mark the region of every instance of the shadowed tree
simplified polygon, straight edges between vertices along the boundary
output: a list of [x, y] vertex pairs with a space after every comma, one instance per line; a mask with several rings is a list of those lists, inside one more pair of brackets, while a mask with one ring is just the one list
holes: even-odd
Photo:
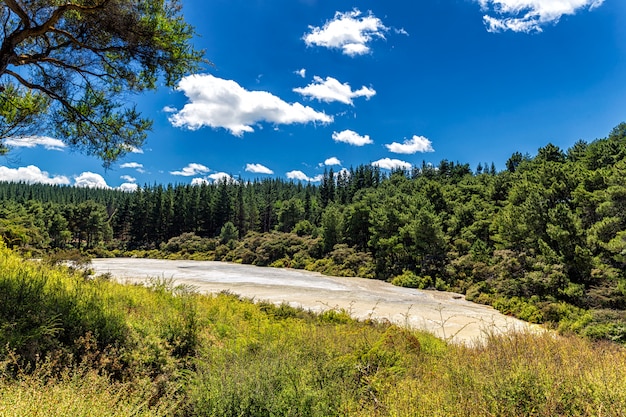
[[98, 157], [108, 166], [129, 151], [141, 146], [151, 125], [151, 121], [141, 116], [134, 106], [128, 104], [130, 94], [156, 89], [160, 81], [171, 88], [185, 75], [198, 69], [203, 60], [201, 51], [195, 50], [189, 43], [195, 31], [182, 18], [181, 6], [179, 0], [4, 0], [0, 4], [0, 148], [6, 152], [2, 139], [32, 135], [57, 136], [76, 149]]
[[304, 205], [301, 199], [293, 198], [282, 202], [278, 211], [278, 229], [283, 232], [291, 232], [297, 223], [305, 219], [304, 214], [305, 212]]
[[507, 160], [506, 165], [508, 171], [511, 172], [515, 172], [520, 163], [524, 160], [524, 159], [523, 155], [519, 152], [514, 152], [511, 157]]

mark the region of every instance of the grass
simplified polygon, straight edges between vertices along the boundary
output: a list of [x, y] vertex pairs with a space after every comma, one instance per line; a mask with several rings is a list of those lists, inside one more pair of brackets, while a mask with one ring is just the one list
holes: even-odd
[[136, 380], [131, 383], [116, 383], [94, 371], [84, 372], [69, 372], [52, 377], [39, 370], [33, 375], [21, 375], [18, 379], [0, 380], [0, 416], [7, 417], [39, 416], [54, 417], [66, 417], [117, 416], [121, 417], [134, 416], [166, 416], [174, 414], [177, 401], [172, 398], [151, 403], [152, 390], [150, 381], [140, 381]]
[[318, 315], [284, 305], [254, 303], [231, 294], [198, 295], [189, 287], [176, 287], [166, 280], [155, 280], [147, 286], [122, 285], [106, 279], [90, 279], [62, 268], [55, 269], [23, 260], [4, 247], [0, 252], [0, 416], [351, 416], [626, 416], [626, 350], [618, 345], [550, 334], [512, 334], [488, 337], [483, 344], [471, 347], [448, 344], [426, 333], [386, 324], [353, 321], [341, 310]]

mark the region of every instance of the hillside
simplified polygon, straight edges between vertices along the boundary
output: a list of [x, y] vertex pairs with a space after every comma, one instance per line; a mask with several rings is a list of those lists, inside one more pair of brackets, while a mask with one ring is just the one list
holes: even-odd
[[23, 260], [6, 248], [0, 248], [0, 409], [1, 416], [205, 416], [265, 416], [269, 415], [328, 416], [465, 415], [532, 416], [616, 416], [626, 414], [626, 351], [614, 344], [592, 343], [581, 338], [546, 335], [512, 334], [490, 338], [485, 344], [472, 348], [448, 344], [427, 334], [390, 325], [352, 321], [345, 312], [333, 310], [318, 316], [282, 305], [255, 304], [232, 295], [201, 296], [184, 287], [172, 288], [167, 281], [156, 279], [148, 286], [124, 286], [102, 278], [86, 279], [84, 275]]

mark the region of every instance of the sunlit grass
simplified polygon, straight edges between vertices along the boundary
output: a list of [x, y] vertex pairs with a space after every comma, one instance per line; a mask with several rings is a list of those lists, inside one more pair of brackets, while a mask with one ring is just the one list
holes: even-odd
[[91, 417], [164, 416], [173, 415], [178, 402], [171, 397], [164, 396], [159, 399], [153, 398], [156, 391], [149, 380], [135, 380], [131, 383], [116, 383], [94, 371], [80, 372], [68, 372], [52, 378], [39, 368], [33, 375], [22, 375], [16, 379], [0, 380], [0, 417], [29, 417], [34, 416], [57, 417]]
[[341, 310], [317, 315], [285, 305], [254, 303], [231, 294], [200, 295], [185, 287], [175, 287], [168, 280], [156, 279], [148, 286], [124, 285], [104, 279], [94, 279], [24, 261], [6, 249], [0, 249], [0, 283], [3, 287], [0, 326], [0, 416], [449, 416], [626, 416], [626, 350], [612, 343], [594, 343], [577, 337], [561, 337], [551, 333], [491, 335], [482, 343], [471, 347], [449, 344], [428, 334], [387, 324], [356, 322]]

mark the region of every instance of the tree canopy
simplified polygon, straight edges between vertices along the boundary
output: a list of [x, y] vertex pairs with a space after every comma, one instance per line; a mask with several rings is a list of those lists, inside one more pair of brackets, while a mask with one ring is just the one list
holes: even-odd
[[467, 164], [443, 160], [436, 167], [425, 163], [420, 167], [383, 173], [376, 166], [364, 165], [337, 173], [326, 171], [319, 186], [268, 178], [251, 182], [225, 180], [210, 184], [146, 185], [131, 193], [110, 189], [89, 189], [38, 184], [0, 183], [0, 237], [9, 245], [32, 254], [77, 249], [103, 256], [145, 256], [218, 260], [307, 269], [338, 276], [356, 276], [383, 279], [402, 286], [453, 290], [464, 293], [469, 300], [490, 304], [503, 312], [534, 322], [547, 322], [565, 332], [573, 331], [626, 344], [626, 122], [613, 129], [607, 138], [586, 142], [579, 141], [566, 151], [552, 144], [539, 148], [535, 156], [514, 152], [503, 171], [497, 172], [494, 165], [473, 174]]
[[0, 20], [2, 27], [0, 34], [0, 150], [7, 152], [2, 139], [32, 135], [54, 135], [73, 147], [101, 159], [106, 167], [132, 149], [141, 146], [152, 123], [129, 104], [128, 95], [157, 88], [160, 82], [171, 88], [183, 75], [198, 69], [204, 60], [202, 51], [195, 50], [190, 42], [194, 29], [184, 21], [180, 2], [175, 0], [6, 0], [0, 3]]

